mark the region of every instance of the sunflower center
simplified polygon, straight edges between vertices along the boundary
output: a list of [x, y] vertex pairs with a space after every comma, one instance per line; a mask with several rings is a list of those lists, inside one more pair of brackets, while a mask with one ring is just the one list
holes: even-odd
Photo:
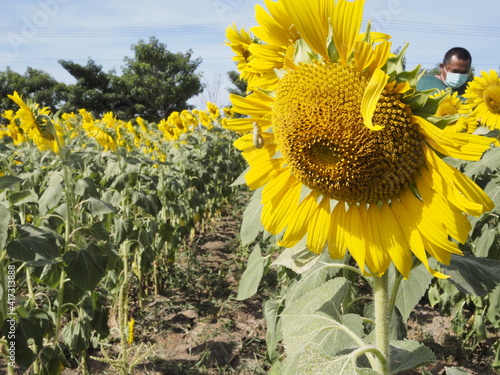
[[483, 93], [483, 99], [485, 103], [492, 112], [496, 113], [500, 113], [500, 85], [491, 85], [486, 88]]
[[437, 110], [436, 115], [442, 117], [447, 116], [454, 115], [458, 113], [458, 110], [456, 106], [449, 100], [444, 99], [439, 105]]
[[365, 74], [340, 64], [323, 64], [301, 65], [298, 69], [290, 71], [278, 83], [273, 111], [273, 122], [276, 141], [288, 165], [299, 180], [310, 188], [329, 198], [351, 202], [373, 203], [395, 197], [413, 181], [424, 164], [423, 139], [416, 126], [412, 123], [411, 114], [399, 100], [399, 94], [382, 91], [373, 119], [373, 124], [385, 126], [382, 130], [372, 131], [364, 125], [360, 109], [364, 91], [370, 79]]

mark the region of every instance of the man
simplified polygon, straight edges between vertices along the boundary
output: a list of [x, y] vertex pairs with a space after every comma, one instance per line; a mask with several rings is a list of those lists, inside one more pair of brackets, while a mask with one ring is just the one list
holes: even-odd
[[467, 84], [467, 80], [471, 67], [472, 58], [469, 52], [465, 48], [459, 47], [454, 47], [445, 54], [443, 61], [440, 65], [440, 75], [431, 75], [422, 77], [417, 83], [417, 91], [424, 91], [432, 89], [443, 90], [449, 87], [460, 95], [464, 94]]

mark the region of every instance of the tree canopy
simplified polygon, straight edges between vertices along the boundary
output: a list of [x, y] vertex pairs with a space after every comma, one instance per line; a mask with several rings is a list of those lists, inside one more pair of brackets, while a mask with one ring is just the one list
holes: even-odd
[[89, 58], [85, 66], [69, 60], [58, 60], [62, 67], [75, 78], [76, 84], [67, 84], [58, 82], [47, 73], [33, 68], [28, 68], [24, 74], [15, 73], [8, 66], [5, 71], [0, 73], [0, 110], [14, 109], [16, 105], [5, 96], [16, 91], [25, 97], [30, 98], [54, 111], [61, 109], [65, 112], [74, 112], [83, 107], [98, 117], [108, 111], [113, 111], [121, 120], [128, 120], [138, 115], [149, 121], [158, 121], [173, 112], [190, 108], [186, 101], [202, 92], [204, 87], [201, 81], [201, 73], [196, 72], [202, 60], [199, 58], [193, 59], [191, 49], [184, 53], [171, 53], [165, 45], [152, 36], [148, 42], [141, 40], [131, 48], [135, 56], [125, 58], [120, 77], [115, 71], [104, 72], [102, 66]]

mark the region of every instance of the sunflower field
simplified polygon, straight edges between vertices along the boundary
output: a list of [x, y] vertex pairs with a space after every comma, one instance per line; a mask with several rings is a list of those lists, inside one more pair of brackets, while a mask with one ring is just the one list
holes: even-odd
[[[30, 369], [34, 374], [56, 374], [68, 367], [67, 356], [81, 357], [85, 369], [86, 350], [97, 340], [104, 340], [109, 334], [109, 319], [116, 321], [124, 348], [133, 341], [134, 320], [128, 316], [128, 301], [132, 278], [140, 301], [148, 293], [161, 291], [170, 270], [175, 266], [177, 249], [197, 230], [202, 231], [233, 198], [235, 191], [230, 185], [243, 170], [243, 159], [231, 145], [233, 134], [221, 126], [232, 114], [208, 102], [206, 110], [175, 112], [159, 124], [148, 123], [137, 117], [133, 123], [120, 121], [111, 112], [97, 119], [83, 109], [77, 113], [53, 116], [48, 110], [15, 94], [8, 96], [19, 105], [19, 110], [2, 113], [8, 124], [1, 129], [0, 158], [0, 289], [2, 296], [0, 319], [3, 323], [2, 332], [15, 332], [15, 363], [22, 370]], [[131, 357], [123, 357], [120, 362], [127, 364], [126, 373], [133, 367]], [[3, 345], [3, 354], [8, 357], [9, 345]]]
[[[139, 118], [121, 122], [111, 111], [98, 119], [83, 108], [76, 113], [53, 113], [15, 92], [8, 96], [20, 108], [0, 114], [5, 124], [0, 130], [0, 237], [1, 349], [9, 375], [15, 374], [14, 366], [33, 374], [59, 374], [76, 362], [81, 373], [88, 374], [88, 358], [111, 366], [115, 374], [133, 374], [137, 366], [150, 358], [154, 346], [148, 340], [135, 341], [136, 323], [128, 307], [133, 303], [143, 309], [148, 296], [162, 294], [177, 266], [181, 247], [211, 225], [242, 190], [246, 193], [237, 248], [246, 250], [236, 297], [230, 294], [224, 302], [245, 301], [262, 293], [267, 299], [258, 309], [266, 331], [262, 338], [261, 366], [248, 373], [279, 375], [427, 375], [437, 370], [435, 352], [420, 340], [410, 336], [408, 324], [420, 303], [451, 317], [452, 327], [460, 342], [458, 357], [467, 360], [480, 350], [487, 353], [488, 363], [476, 364], [480, 371], [495, 374], [500, 365], [500, 80], [496, 71], [484, 72], [470, 81], [462, 98], [450, 90], [438, 92], [417, 90], [417, 81], [424, 75], [419, 66], [407, 72], [403, 63], [407, 45], [394, 55], [389, 35], [371, 30], [370, 22], [361, 33], [364, 0], [279, 0], [256, 6], [257, 24], [250, 32], [230, 25], [225, 33], [242, 80], [248, 85], [246, 95], [230, 95], [232, 107], [221, 109], [209, 102], [206, 109], [177, 112], [155, 124]], [[230, 349], [226, 367], [186, 374], [236, 373], [231, 364], [235, 356]], [[91, 349], [107, 346], [112, 335], [115, 350], [101, 350], [99, 357], [89, 355]], [[455, 375], [468, 374], [458, 367], [440, 368], [438, 374]], [[201, 284], [202, 275], [193, 271], [185, 283]], [[240, 352], [252, 341], [259, 324], [242, 341]], [[185, 314], [189, 331], [196, 312]], [[212, 316], [218, 319], [223, 315], [224, 305]]]

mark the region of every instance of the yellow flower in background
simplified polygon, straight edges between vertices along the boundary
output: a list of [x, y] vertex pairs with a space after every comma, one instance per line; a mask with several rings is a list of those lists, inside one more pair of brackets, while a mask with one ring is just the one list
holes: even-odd
[[6, 118], [9, 122], [7, 129], [3, 131], [4, 136], [9, 136], [12, 140], [14, 145], [18, 145], [28, 140], [24, 134], [23, 130], [19, 126], [13, 110], [7, 110], [2, 113], [2, 117]]
[[56, 130], [49, 117], [51, 111], [47, 108], [40, 108], [38, 104], [29, 102], [29, 104], [25, 103], [20, 95], [16, 91], [11, 95], [7, 96], [16, 103], [20, 108], [13, 117], [20, 120], [19, 126], [23, 131], [24, 134], [35, 143], [39, 150], [43, 151], [50, 150], [56, 153], [60, 152], [59, 145], [62, 141], [62, 137], [57, 134]]
[[220, 118], [220, 111], [217, 105], [213, 103], [209, 102], [206, 103], [208, 113], [211, 119], [212, 119], [216, 121]]
[[[391, 56], [388, 35], [359, 33], [365, 1], [283, 0], [277, 2], [266, 1], [269, 14], [257, 6], [258, 35], [261, 40], [247, 47], [270, 46], [273, 53], [281, 50], [282, 62], [278, 70], [271, 57], [267, 69], [262, 58], [259, 68], [261, 77], [272, 72], [276, 77], [267, 79], [265, 90], [256, 89], [247, 97], [231, 96], [234, 111], [247, 117], [227, 120], [227, 127], [243, 134], [235, 143], [251, 167], [244, 177], [251, 189], [262, 188], [262, 223], [269, 232], [282, 235], [279, 244], [285, 247], [294, 247], [305, 235], [308, 249], [319, 254], [327, 247], [332, 258], [344, 258], [347, 249], [366, 274], [383, 275], [392, 261], [401, 274], [408, 278], [414, 254], [436, 277], [445, 277], [429, 267], [428, 255], [448, 265], [452, 253], [461, 253], [455, 240], [464, 244], [471, 226], [464, 213], [477, 216], [493, 208], [493, 203], [481, 189], [465, 176], [440, 159], [439, 153], [466, 160], [478, 160], [493, 142], [487, 138], [466, 134], [445, 132], [430, 122], [433, 118], [425, 106], [436, 103], [433, 98], [414, 100], [418, 69], [402, 73], [403, 50], [398, 56]], [[250, 69], [247, 63], [242, 70]]]
[[240, 78], [245, 80], [249, 80], [255, 73], [252, 72], [245, 69], [247, 65], [252, 58], [251, 54], [249, 51], [249, 47], [252, 43], [252, 39], [249, 33], [243, 29], [239, 30], [237, 29], [235, 24], [226, 28], [226, 37], [229, 41], [226, 41], [226, 45], [230, 47], [235, 54], [233, 58], [237, 65], [237, 68], [240, 72]]
[[463, 95], [466, 100], [466, 108], [473, 112], [470, 116], [474, 116], [479, 120], [481, 124], [491, 129], [500, 129], [500, 80], [496, 71], [490, 70], [489, 74], [483, 71], [481, 72], [481, 76], [476, 76], [473, 81], [469, 82], [465, 94]]

